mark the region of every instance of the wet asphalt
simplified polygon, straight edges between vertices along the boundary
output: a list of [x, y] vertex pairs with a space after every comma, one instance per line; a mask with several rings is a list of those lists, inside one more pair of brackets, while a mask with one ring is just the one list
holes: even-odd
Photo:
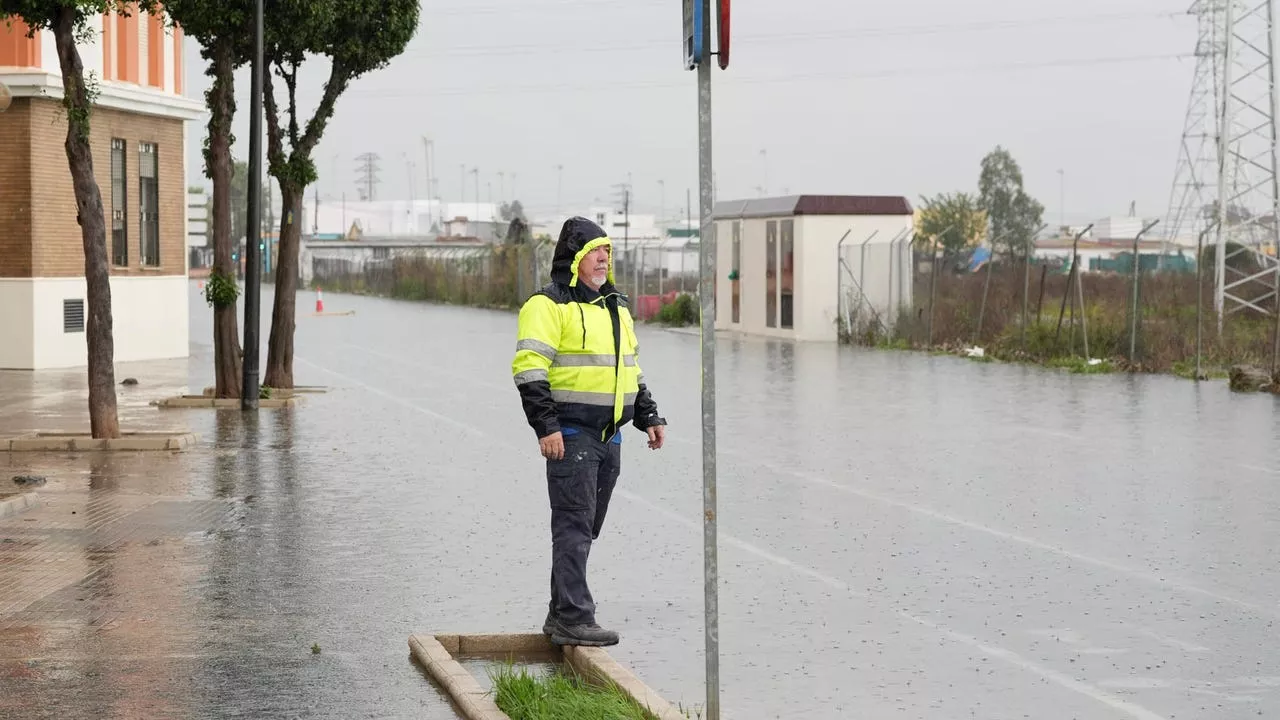
[[[1273, 550], [1280, 538], [1280, 467], [1274, 398], [1230, 395], [1224, 385], [1155, 377], [1089, 377], [960, 359], [725, 336], [718, 340], [722, 702], [725, 718], [1242, 718], [1280, 715], [1280, 575]], [[262, 411], [255, 422], [234, 411], [156, 410], [147, 401], [211, 384], [211, 322], [192, 284], [192, 358], [120, 366], [139, 386], [120, 389], [126, 427], [186, 427], [200, 434], [201, 446], [180, 456], [0, 456], [0, 482], [25, 471], [48, 475], [44, 506], [0, 521], [0, 717], [454, 717], [445, 700], [407, 656], [411, 632], [531, 632], [542, 625], [549, 562], [548, 511], [541, 462], [510, 377], [514, 314], [325, 293], [326, 309], [355, 315], [312, 317], [313, 294], [300, 293], [295, 378], [329, 388], [292, 411]], [[600, 621], [624, 636], [611, 653], [667, 698], [688, 706], [703, 703], [701, 471], [698, 336], [642, 327], [641, 363], [671, 430], [668, 448], [650, 452], [634, 428], [626, 435], [621, 483], [590, 564]], [[0, 375], [0, 431], [82, 425], [83, 372]]]

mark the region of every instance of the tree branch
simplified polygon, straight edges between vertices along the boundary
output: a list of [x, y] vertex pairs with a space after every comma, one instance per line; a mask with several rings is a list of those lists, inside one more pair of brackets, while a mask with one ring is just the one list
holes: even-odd
[[290, 63], [290, 71], [286, 73], [282, 69], [282, 76], [286, 82], [288, 93], [289, 131], [291, 148], [297, 148], [299, 141], [299, 125], [297, 115], [296, 93], [297, 85], [297, 77], [299, 62], [299, 58], [291, 58]]
[[[286, 161], [280, 129], [279, 116], [270, 72], [263, 72], [263, 100], [268, 132], [268, 147], [267, 152], [269, 165], [274, 169], [282, 167]], [[269, 68], [273, 61], [269, 57], [263, 59]]]
[[308, 121], [305, 133], [300, 143], [294, 149], [307, 157], [318, 143], [325, 129], [327, 123], [332, 117], [337, 98], [344, 92], [350, 80], [350, 73], [342, 62], [335, 59], [332, 64], [330, 76], [325, 86], [325, 92], [312, 118]]

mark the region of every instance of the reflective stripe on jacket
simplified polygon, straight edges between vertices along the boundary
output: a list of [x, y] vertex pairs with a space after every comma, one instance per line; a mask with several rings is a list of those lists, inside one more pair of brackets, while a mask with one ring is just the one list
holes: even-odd
[[545, 418], [534, 426], [535, 430], [557, 431], [562, 423], [602, 431], [602, 439], [607, 439], [618, 428], [633, 419], [641, 382], [641, 376], [631, 315], [625, 306], [617, 307], [616, 315], [619, 332], [615, 337], [614, 314], [607, 305], [618, 300], [616, 295], [601, 296], [590, 302], [568, 300], [560, 303], [544, 292], [529, 299], [519, 314], [516, 354], [512, 366], [514, 382], [522, 389], [530, 383], [546, 382], [555, 405], [555, 426]]
[[632, 421], [639, 429], [666, 424], [646, 387], [638, 360], [638, 345], [627, 301], [613, 286], [611, 257], [609, 280], [597, 293], [577, 283], [576, 264], [593, 248], [611, 242], [597, 226], [579, 217], [565, 222], [552, 270], [553, 281], [523, 304], [518, 321], [516, 353], [512, 365], [513, 379], [520, 393], [527, 420], [540, 438], [560, 430], [563, 424], [601, 433], [601, 440], [609, 439], [622, 426]]

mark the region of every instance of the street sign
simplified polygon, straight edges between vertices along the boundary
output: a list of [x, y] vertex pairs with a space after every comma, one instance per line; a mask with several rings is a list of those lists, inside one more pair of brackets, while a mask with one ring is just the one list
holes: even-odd
[[683, 0], [683, 50], [686, 70], [695, 70], [705, 57], [705, 49], [703, 40], [704, 34], [702, 30], [706, 22], [702, 0]]
[[717, 58], [720, 69], [724, 70], [728, 68], [730, 57], [730, 0], [717, 0], [718, 28], [718, 41]]

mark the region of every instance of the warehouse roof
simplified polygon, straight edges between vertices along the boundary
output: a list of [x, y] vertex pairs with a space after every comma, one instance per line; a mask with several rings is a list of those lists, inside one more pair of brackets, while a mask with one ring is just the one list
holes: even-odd
[[714, 219], [751, 218], [810, 215], [859, 216], [897, 216], [914, 214], [910, 202], [903, 196], [792, 195], [788, 196], [722, 201], [714, 206]]

